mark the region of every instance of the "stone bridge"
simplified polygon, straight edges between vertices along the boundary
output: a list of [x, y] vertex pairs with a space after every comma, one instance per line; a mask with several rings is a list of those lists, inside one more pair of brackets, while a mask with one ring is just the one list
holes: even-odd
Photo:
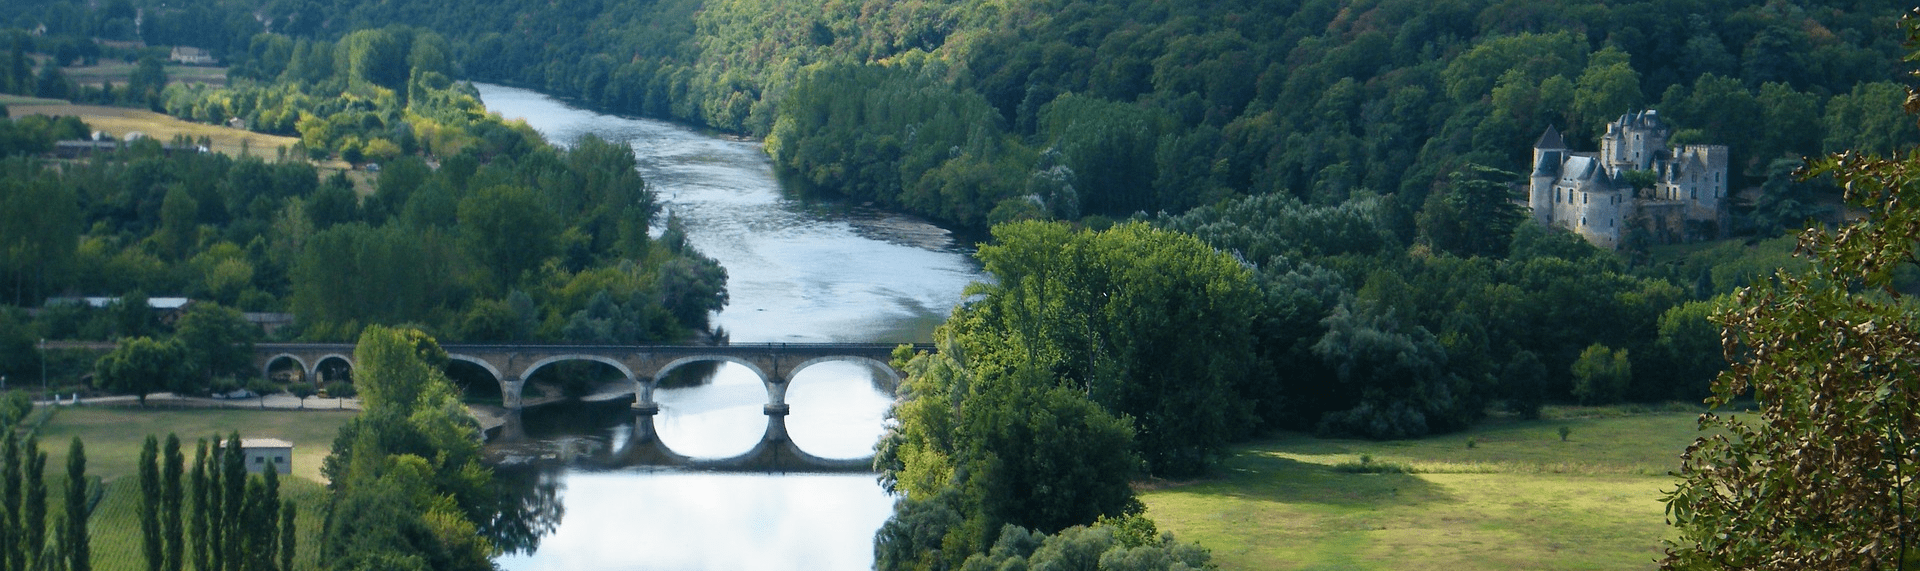
[[[709, 469], [870, 471], [871, 458], [831, 459], [815, 457], [797, 448], [787, 436], [785, 418], [790, 410], [784, 399], [789, 379], [804, 369], [823, 362], [846, 361], [866, 364], [883, 373], [878, 380], [885, 391], [892, 394], [901, 380], [901, 372], [890, 366], [891, 353], [898, 344], [740, 344], [713, 346], [540, 345], [536, 344], [442, 344], [451, 361], [467, 362], [486, 370], [499, 382], [507, 415], [506, 437], [513, 438], [519, 410], [530, 404], [523, 393], [527, 379], [541, 368], [558, 362], [597, 361], [618, 370], [633, 387], [634, 430], [622, 450], [613, 451], [615, 464], [688, 466]], [[653, 421], [660, 408], [652, 396], [659, 380], [680, 367], [703, 362], [731, 362], [745, 367], [759, 376], [768, 394], [763, 409], [769, 421], [761, 442], [747, 453], [728, 459], [696, 459], [675, 453], [658, 440]], [[256, 363], [264, 375], [280, 360], [292, 360], [308, 378], [315, 378], [322, 366], [337, 360], [351, 370], [353, 345], [316, 343], [256, 343]], [[916, 350], [933, 350], [931, 345], [915, 345]]]

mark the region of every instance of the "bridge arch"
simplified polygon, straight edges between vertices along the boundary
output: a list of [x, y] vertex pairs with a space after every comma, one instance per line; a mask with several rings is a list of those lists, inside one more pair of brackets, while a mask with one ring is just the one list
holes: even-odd
[[733, 363], [741, 365], [753, 371], [764, 384], [772, 382], [772, 378], [762, 367], [747, 359], [735, 356], [719, 354], [700, 354], [682, 357], [671, 360], [654, 371], [651, 382], [656, 382], [675, 369], [693, 363], [707, 361], [720, 361]]
[[789, 379], [797, 377], [800, 372], [814, 365], [829, 362], [852, 362], [866, 365], [883, 373], [882, 378], [876, 379], [890, 396], [895, 394], [903, 380], [899, 372], [894, 369], [891, 364], [874, 358], [856, 355], [830, 355], [809, 359], [794, 366], [788, 372]]
[[590, 361], [602, 363], [612, 366], [630, 380], [635, 378], [634, 372], [624, 363], [616, 359], [604, 356], [587, 354], [563, 354], [542, 358], [527, 366], [518, 377], [522, 379], [530, 379], [538, 369], [551, 364], [567, 361]]
[[456, 361], [474, 365], [485, 370], [490, 374], [496, 382], [504, 382], [505, 378], [499, 369], [487, 360], [469, 355], [449, 353], [448, 357], [450, 361]]
[[337, 361], [344, 363], [350, 379], [352, 371], [357, 370], [357, 365], [349, 354], [337, 353], [327, 353], [315, 358], [309, 371], [312, 375], [311, 381], [318, 382], [323, 380], [323, 369], [330, 361]]
[[[295, 365], [303, 378], [311, 376], [313, 369], [309, 368], [305, 361], [298, 356], [291, 353], [282, 352], [273, 355], [264, 360], [261, 368], [262, 378], [271, 379], [271, 375], [274, 365], [284, 359], [292, 361]], [[306, 380], [311, 383], [311, 378]]]

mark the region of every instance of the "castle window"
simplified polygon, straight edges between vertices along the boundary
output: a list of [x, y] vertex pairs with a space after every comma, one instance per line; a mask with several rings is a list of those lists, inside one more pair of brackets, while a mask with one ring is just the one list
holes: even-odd
[[1698, 195], [1697, 188], [1690, 190], [1690, 198], [1696, 200], [1698, 199]]
[[1582, 204], [1588, 204], [1590, 197], [1590, 193], [1582, 193]]
[[1614, 226], [1614, 222], [1613, 218], [1608, 220], [1609, 224], [1609, 228], [1615, 227]]
[[1582, 216], [1580, 221], [1580, 225], [1582, 226], [1586, 225], [1586, 217]]

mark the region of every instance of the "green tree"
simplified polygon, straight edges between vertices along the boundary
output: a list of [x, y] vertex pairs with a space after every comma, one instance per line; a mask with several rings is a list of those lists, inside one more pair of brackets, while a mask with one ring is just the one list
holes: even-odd
[[[882, 529], [875, 545], [885, 568], [899, 569], [959, 564], [968, 554], [983, 550], [1003, 524], [1053, 531], [1108, 515], [1136, 514], [1141, 508], [1128, 486], [1137, 461], [1130, 449], [1133, 432], [1125, 419], [1107, 413], [1076, 390], [1061, 386], [1033, 370], [1007, 371], [999, 366], [973, 367], [952, 357], [958, 351], [945, 328], [935, 335], [952, 351], [919, 354], [906, 363], [910, 399], [893, 410], [900, 424], [883, 438], [876, 464], [883, 466], [882, 483], [906, 497], [894, 516]], [[940, 555], [926, 553], [929, 545], [944, 549], [945, 563], [935, 563]]]
[[125, 394], [135, 394], [143, 407], [148, 394], [169, 389], [187, 375], [186, 348], [177, 340], [158, 341], [148, 337], [136, 337], [122, 342], [120, 346], [98, 360], [95, 366], [95, 383], [98, 388]]
[[1667, 386], [1652, 388], [1639, 398], [1668, 398], [1697, 399], [1708, 395], [1712, 380], [1726, 368], [1726, 362], [1720, 353], [1721, 331], [1711, 320], [1716, 304], [1725, 303], [1724, 297], [1706, 301], [1694, 301], [1674, 306], [1661, 315], [1658, 325], [1658, 335], [1655, 347], [1659, 354], [1658, 366]]
[[30, 547], [25, 545], [21, 498], [25, 470], [21, 455], [21, 443], [17, 435], [8, 434], [0, 438], [0, 456], [5, 460], [3, 488], [0, 492], [3, 497], [5, 512], [0, 515], [0, 533], [0, 558], [4, 558], [4, 564], [10, 568], [23, 568], [25, 564], [25, 553]]
[[188, 546], [193, 569], [197, 571], [209, 569], [211, 557], [210, 544], [210, 527], [209, 496], [211, 487], [208, 476], [208, 441], [202, 437], [196, 444], [195, 455], [188, 480], [188, 501], [190, 509], [188, 530], [189, 534]]
[[1445, 189], [1430, 194], [1417, 219], [1421, 235], [1436, 249], [1464, 257], [1473, 256], [1505, 256], [1516, 225], [1526, 217], [1513, 199], [1510, 183], [1520, 178], [1516, 174], [1476, 164], [1469, 164], [1449, 175]]
[[221, 445], [222, 439], [216, 433], [209, 441], [209, 454], [205, 468], [206, 476], [205, 501], [203, 505], [207, 531], [204, 543], [208, 571], [221, 571], [225, 569], [226, 548], [224, 496], [226, 487], [223, 483], [225, 448]]
[[88, 525], [91, 513], [89, 507], [89, 480], [86, 474], [86, 460], [84, 446], [80, 438], [74, 437], [71, 442], [68, 454], [64, 508], [64, 524], [61, 530], [61, 552], [66, 556], [65, 567], [68, 571], [91, 571], [90, 535]]
[[162, 459], [161, 500], [162, 530], [165, 564], [163, 568], [167, 571], [180, 571], [184, 568], [183, 483], [184, 457], [182, 453], [180, 440], [176, 434], [170, 433], [165, 442]]
[[26, 462], [24, 497], [22, 511], [24, 534], [24, 542], [27, 551], [28, 565], [33, 568], [40, 568], [48, 563], [45, 559], [47, 531], [46, 521], [47, 507], [47, 491], [44, 475], [48, 455], [40, 449], [36, 435], [29, 435], [23, 455]]
[[555, 238], [563, 227], [562, 221], [537, 194], [527, 187], [504, 185], [482, 189], [459, 203], [460, 228], [467, 244], [492, 277], [492, 285], [503, 292], [522, 279], [522, 274], [535, 269], [543, 262], [558, 251]]
[[[1920, 528], [1920, 496], [1907, 489], [1920, 473], [1920, 450], [1912, 436], [1920, 431], [1920, 375], [1909, 365], [1916, 340], [1909, 300], [1893, 285], [1897, 273], [1911, 272], [1920, 238], [1920, 155], [1901, 153], [1890, 158], [1850, 152], [1814, 162], [1806, 175], [1833, 175], [1850, 205], [1864, 210], [1865, 217], [1838, 230], [1810, 229], [1800, 235], [1800, 247], [1813, 261], [1809, 271], [1776, 273], [1775, 278], [1738, 291], [1732, 305], [1715, 317], [1727, 329], [1724, 346], [1733, 366], [1716, 381], [1710, 404], [1723, 407], [1751, 391], [1757, 410], [1745, 415], [1703, 415], [1700, 427], [1714, 434], [1697, 439], [1682, 457], [1679, 485], [1666, 496], [1668, 517], [1680, 534], [1669, 546], [1664, 568], [1807, 569], [1893, 569], [1915, 560]], [[1910, 43], [1920, 40], [1920, 18], [1902, 21]]]
[[1573, 394], [1582, 404], [1607, 404], [1619, 401], [1624, 396], [1632, 377], [1632, 371], [1626, 349], [1612, 350], [1598, 342], [1582, 351], [1578, 359], [1572, 364]]
[[[176, 325], [175, 337], [182, 345], [184, 356], [197, 374], [194, 376], [204, 383], [216, 377], [253, 374], [253, 343], [257, 327], [247, 321], [239, 310], [213, 303], [192, 304], [181, 316]], [[201, 387], [177, 383], [169, 386], [175, 389], [196, 389]]]
[[320, 551], [337, 565], [354, 568], [488, 569], [495, 549], [474, 524], [492, 507], [491, 474], [480, 462], [478, 426], [443, 373], [447, 357], [432, 338], [416, 330], [371, 326], [363, 333], [355, 350], [356, 383], [362, 395], [363, 411], [341, 429], [321, 469], [334, 493]]
[[220, 503], [215, 508], [219, 514], [219, 541], [215, 546], [221, 562], [217, 567], [226, 571], [239, 571], [243, 568], [251, 546], [246, 542], [247, 533], [252, 523], [245, 518], [245, 508], [248, 500], [247, 489], [248, 479], [245, 464], [245, 453], [238, 431], [233, 431], [225, 440], [219, 468]]
[[161, 479], [158, 464], [158, 440], [149, 434], [143, 443], [138, 462], [140, 494], [139, 515], [142, 550], [148, 571], [161, 571], [165, 566], [164, 542], [161, 527], [161, 503], [164, 491], [161, 487]]
[[296, 552], [298, 537], [295, 521], [297, 517], [297, 505], [289, 500], [281, 507], [278, 532], [279, 536], [278, 555], [279, 569], [283, 571], [294, 571], [293, 563]]
[[169, 80], [161, 60], [149, 55], [141, 59], [129, 76], [126, 90], [127, 102], [145, 105], [156, 111], [160, 111], [161, 93], [165, 88]]
[[1640, 105], [1643, 95], [1641, 91], [1639, 74], [1632, 66], [1627, 53], [1614, 46], [1609, 46], [1590, 55], [1586, 68], [1577, 80], [1572, 104], [1575, 112], [1585, 120], [1585, 126], [1598, 133], [1609, 122], [1620, 114], [1628, 112]]
[[1250, 271], [1232, 258], [1189, 236], [1133, 222], [1100, 232], [1080, 231], [1062, 223], [1019, 222], [995, 228], [996, 244], [982, 247], [977, 254], [995, 283], [972, 286], [968, 291], [985, 296], [981, 302], [955, 310], [955, 335], [978, 366], [994, 367], [997, 374], [1028, 369], [1048, 372], [1058, 384], [1081, 392], [1113, 414], [1133, 418], [1138, 451], [1154, 474], [1187, 475], [1203, 472], [1215, 460], [1227, 440], [1253, 425], [1251, 394], [1270, 379], [1254, 368], [1253, 323], [1257, 298]]

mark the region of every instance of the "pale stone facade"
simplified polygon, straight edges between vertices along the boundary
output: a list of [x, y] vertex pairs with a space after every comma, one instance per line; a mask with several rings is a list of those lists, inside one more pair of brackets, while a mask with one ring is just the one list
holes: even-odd
[[[1537, 223], [1568, 228], [1601, 248], [1618, 249], [1632, 227], [1645, 229], [1650, 239], [1665, 243], [1721, 238], [1728, 224], [1728, 147], [1721, 145], [1666, 146], [1670, 132], [1654, 110], [1626, 114], [1609, 124], [1598, 153], [1570, 151], [1561, 135], [1550, 126], [1535, 145], [1528, 202]], [[1631, 171], [1651, 171], [1654, 180], [1652, 188], [1635, 191], [1626, 174]]]

